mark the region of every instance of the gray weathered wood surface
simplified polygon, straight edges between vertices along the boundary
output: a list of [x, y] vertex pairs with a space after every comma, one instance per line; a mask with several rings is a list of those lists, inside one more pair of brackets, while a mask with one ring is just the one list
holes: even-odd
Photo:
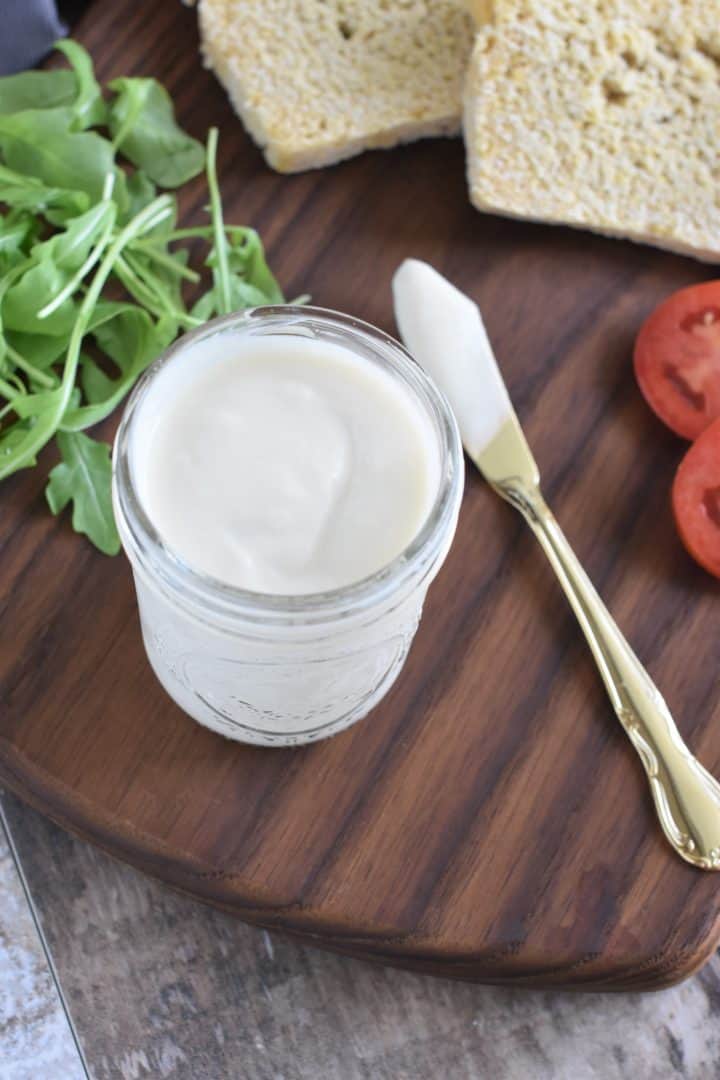
[[[700, 974], [678, 987], [657, 993], [608, 996], [486, 988], [414, 975], [325, 954], [255, 930], [179, 895], [67, 835], [17, 801], [6, 796], [5, 808], [94, 1080], [473, 1080], [667, 1080], [672, 1077], [708, 1080], [720, 1076], [720, 963], [716, 957]], [[0, 1080], [76, 1080], [72, 1071], [54, 1068], [12, 1073], [0, 1067]], [[0, 1063], [6, 1036], [0, 1027]]]
[[0, 1080], [81, 1080], [86, 1075], [59, 996], [8, 841], [0, 813]]

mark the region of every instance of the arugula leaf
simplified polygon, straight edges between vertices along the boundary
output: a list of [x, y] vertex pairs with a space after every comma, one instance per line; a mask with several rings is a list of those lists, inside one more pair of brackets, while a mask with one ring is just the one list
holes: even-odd
[[128, 197], [127, 213], [130, 218], [134, 216], [155, 198], [157, 191], [156, 187], [142, 169], [137, 169], [126, 181], [126, 186]]
[[[259, 306], [263, 306], [276, 301], [271, 301], [265, 293], [238, 275], [230, 275], [228, 279], [228, 311], [236, 311]], [[219, 305], [216, 289], [211, 289], [194, 304], [191, 310], [191, 316], [204, 322], [213, 317], [226, 313]]]
[[72, 524], [75, 531], [83, 533], [105, 554], [114, 555], [120, 551], [120, 541], [112, 510], [111, 487], [111, 459], [109, 446], [80, 433], [58, 432], [57, 439], [62, 461], [51, 470], [45, 492], [47, 501], [52, 513], [58, 515], [72, 500], [73, 504]]
[[16, 471], [36, 465], [36, 452], [47, 443], [56, 430], [55, 414], [63, 407], [63, 387], [51, 391], [42, 391], [30, 394], [18, 394], [11, 401], [12, 408], [21, 419], [0, 435], [0, 476], [8, 475]]
[[[126, 247], [171, 211], [172, 201], [171, 196], [160, 196], [135, 218], [121, 229], [104, 255], [79, 306], [77, 316], [70, 333], [62, 371], [62, 381], [57, 391], [31, 395], [36, 399], [44, 396], [43, 408], [37, 412], [37, 421], [13, 449], [12, 454], [2, 454], [2, 439], [0, 435], [0, 480], [25, 466], [49, 440], [56, 431], [71, 400], [76, 379], [82, 342], [103, 289], [117, 261]], [[11, 400], [12, 406], [20, 416], [20, 406], [25, 407], [25, 401]]]
[[131, 220], [134, 215], [129, 213], [130, 203], [130, 195], [128, 189], [128, 178], [126, 173], [120, 166], [116, 165], [114, 172], [114, 180], [112, 194], [112, 198], [118, 209], [121, 220], [125, 222]]
[[68, 109], [73, 128], [77, 130], [106, 123], [106, 108], [101, 89], [94, 76], [92, 61], [86, 50], [76, 42], [67, 39], [56, 42], [55, 48], [67, 56], [73, 70], [39, 71], [28, 71], [0, 78], [0, 114], [7, 115], [31, 111]]
[[213, 288], [193, 306], [191, 316], [204, 320], [216, 314], [222, 315], [238, 309], [274, 303], [284, 303], [281, 290], [267, 265], [261, 241], [257, 233], [250, 229], [228, 229], [224, 222], [216, 163], [218, 133], [216, 127], [209, 131], [207, 151], [207, 173], [213, 243], [205, 263], [213, 273]]
[[61, 398], [60, 387], [53, 390], [42, 390], [32, 393], [18, 394], [13, 400], [13, 408], [19, 418], [24, 420], [41, 418], [57, 405]]
[[27, 269], [18, 282], [8, 290], [0, 307], [3, 325], [8, 329], [53, 336], [70, 334], [77, 315], [77, 306], [71, 298], [67, 300], [45, 319], [38, 319], [38, 311], [49, 302], [65, 287], [70, 277], [69, 272], [62, 270], [49, 258]]
[[89, 207], [90, 200], [87, 193], [49, 186], [34, 177], [21, 174], [0, 164], [0, 201], [16, 209], [23, 209], [46, 213], [49, 208], [59, 208], [71, 216], [84, 211]]
[[44, 244], [37, 245], [33, 252], [33, 258], [38, 259], [41, 265], [54, 263], [59, 271], [65, 275], [66, 281], [53, 296], [37, 310], [36, 321], [47, 327], [49, 318], [56, 312], [66, 309], [73, 294], [77, 292], [85, 276], [100, 259], [111, 241], [116, 212], [114, 203], [105, 201], [71, 223], [64, 233], [60, 233]]
[[94, 132], [72, 132], [62, 128], [61, 119], [68, 121], [73, 117], [71, 111], [70, 110], [24, 111], [9, 115], [0, 115], [0, 149], [9, 168], [36, 178], [48, 186], [84, 192], [95, 202], [101, 198], [107, 175], [114, 170], [114, 149], [109, 141]]
[[62, 270], [77, 270], [83, 265], [101, 232], [108, 222], [112, 212], [110, 205], [106, 200], [94, 205], [89, 211], [73, 218], [62, 232], [58, 233], [48, 240], [36, 245], [33, 251], [33, 259], [38, 262], [51, 260]]
[[[63, 39], [55, 43], [55, 48], [66, 56], [72, 67], [76, 93], [72, 103], [73, 117], [73, 129], [78, 130], [93, 126], [103, 126], [107, 121], [107, 109], [100, 86], [95, 79], [92, 60], [88, 52], [78, 43], [70, 39]], [[56, 74], [68, 74], [66, 71]]]
[[0, 215], [0, 257], [5, 256], [9, 259], [3, 266], [6, 271], [11, 264], [27, 257], [27, 250], [28, 243], [36, 234], [36, 222], [29, 214], [21, 213], [12, 213], [4, 216]]
[[[0, 438], [0, 467], [2, 464], [3, 459], [14, 456], [19, 446], [23, 444], [31, 427], [35, 420], [30, 420], [13, 424], [11, 428], [4, 432]], [[37, 458], [33, 455], [26, 459], [23, 467], [34, 467], [37, 463]]]
[[[284, 296], [266, 261], [262, 242], [254, 229], [231, 227], [225, 229], [224, 270], [219, 266], [218, 247], [215, 242], [206, 260], [214, 275], [214, 287], [198, 300], [191, 310], [191, 316], [205, 321], [215, 315], [225, 313], [225, 304], [230, 311], [251, 307], [285, 303]], [[224, 273], [226, 295], [221, 294], [220, 283]]]
[[[0, 247], [0, 274], [4, 280], [12, 271], [22, 271], [23, 267], [27, 264], [27, 256], [21, 247], [14, 244], [11, 237], [8, 237], [8, 242], [4, 247]], [[0, 334], [2, 328], [0, 319]]]
[[185, 308], [181, 285], [184, 277], [187, 258], [187, 252], [177, 252], [172, 257], [170, 266], [157, 262], [152, 253], [158, 249], [152, 248], [139, 248], [128, 251], [126, 256], [131, 268], [144, 283], [152, 288], [161, 306], [167, 313], [184, 314]]
[[0, 78], [0, 114], [10, 114], [32, 109], [44, 109], [72, 105], [77, 93], [77, 85], [75, 77], [71, 71], [65, 70], [47, 72], [29, 71]]
[[6, 330], [4, 336], [7, 343], [13, 350], [23, 356], [35, 367], [43, 371], [50, 369], [65, 352], [67, 345], [67, 340], [65, 336], [51, 336], [22, 331]]
[[249, 282], [243, 280], [234, 274], [230, 280], [230, 286], [231, 306], [233, 310], [268, 305], [268, 299], [265, 293]]
[[217, 297], [214, 289], [210, 289], [197, 300], [190, 309], [190, 315], [204, 323], [218, 313], [217, 301]]
[[237, 274], [243, 275], [247, 282], [264, 296], [263, 304], [285, 304], [284, 297], [276, 279], [270, 270], [266, 260], [263, 244], [257, 232], [250, 228], [228, 230], [230, 244], [228, 255], [229, 268]]
[[[8, 211], [0, 216], [0, 479], [36, 463], [37, 454], [56, 434], [63, 461], [51, 472], [46, 495], [55, 514], [73, 501], [73, 524], [105, 552], [120, 548], [110, 506], [110, 460], [108, 448], [79, 433], [107, 416], [128, 392], [144, 369], [178, 334], [220, 311], [283, 301], [255, 230], [225, 225], [216, 170], [217, 129], [209, 133], [207, 152], [177, 125], [170, 96], [156, 80], [137, 78], [115, 80], [111, 105], [106, 105], [87, 52], [71, 40], [60, 45], [72, 70], [0, 78], [0, 203]], [[157, 186], [177, 186], [201, 171], [204, 162], [210, 198], [210, 225], [177, 229], [177, 203], [173, 195], [157, 195]], [[212, 271], [213, 283], [188, 314], [182, 287], [201, 283], [201, 274], [189, 265], [190, 243], [196, 240], [210, 248], [204, 264]], [[117, 160], [118, 149], [137, 167], [132, 171]], [[119, 287], [135, 301], [110, 299]], [[92, 129], [108, 125], [114, 142]]]
[[133, 164], [143, 169], [150, 179], [164, 187], [178, 187], [202, 171], [205, 155], [201, 144], [182, 130], [176, 122], [172, 100], [163, 86], [153, 78], [117, 78], [108, 85], [117, 95], [110, 107], [109, 125], [115, 147], [123, 152]]
[[[30, 332], [6, 330], [4, 337], [8, 345], [16, 352], [26, 358], [33, 366], [41, 371], [48, 371], [66, 352], [68, 342], [66, 335], [50, 336]], [[97, 326], [115, 317], [118, 312], [133, 308], [130, 303], [100, 300], [96, 306], [88, 322], [87, 333], [91, 333]]]
[[107, 321], [99, 322], [94, 331], [94, 337], [103, 352], [113, 360], [119, 370], [119, 375], [112, 379], [90, 356], [84, 356], [81, 361], [80, 382], [87, 404], [68, 409], [61, 422], [61, 429], [65, 431], [79, 431], [99, 422], [115, 409], [150, 363], [177, 337], [177, 325], [171, 318], [154, 323], [143, 309], [130, 304], [117, 305]]

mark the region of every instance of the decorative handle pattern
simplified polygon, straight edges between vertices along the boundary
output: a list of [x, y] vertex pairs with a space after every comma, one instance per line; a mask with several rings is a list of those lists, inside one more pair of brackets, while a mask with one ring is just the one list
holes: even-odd
[[588, 642], [618, 718], [638, 753], [647, 774], [658, 817], [667, 839], [683, 859], [702, 869], [720, 871], [720, 785], [693, 756], [679, 734], [665, 701], [615, 623], [574, 553], [538, 488], [510, 482], [496, 485], [496, 490], [522, 513], [538, 539], [561, 584]]

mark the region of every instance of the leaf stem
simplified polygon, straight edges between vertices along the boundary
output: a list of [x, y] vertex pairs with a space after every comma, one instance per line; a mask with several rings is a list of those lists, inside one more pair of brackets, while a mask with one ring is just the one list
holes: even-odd
[[[170, 200], [164, 208], [158, 208], [150, 217], [143, 227], [142, 231], [139, 235], [143, 235], [151, 231], [174, 213], [174, 203], [171, 196], [167, 195], [158, 198], [167, 198]], [[151, 203], [144, 209], [146, 210], [155, 204]], [[154, 202], [158, 202], [157, 198]]]
[[108, 203], [112, 215], [106, 225], [100, 238], [81, 267], [59, 293], [38, 312], [37, 318], [41, 320], [47, 318], [75, 293], [87, 274], [99, 260], [106, 249], [111, 238], [115, 221], [115, 211], [114, 204]]
[[128, 292], [142, 305], [158, 318], [169, 315], [179, 324], [186, 328], [193, 328], [202, 324], [202, 320], [197, 319], [173, 305], [165, 294], [161, 294], [152, 287], [149, 282], [138, 272], [136, 263], [129, 261], [130, 255], [129, 250], [125, 255], [118, 258], [114, 267], [114, 271]]
[[178, 311], [184, 314], [184, 309], [177, 308], [166, 286], [150, 268], [144, 266], [137, 253], [133, 253], [129, 248], [123, 257], [124, 262], [128, 265], [136, 275], [156, 297], [168, 314], [173, 314]]
[[[172, 242], [187, 239], [197, 238], [210, 239], [214, 234], [214, 228], [212, 224], [205, 226], [198, 226], [175, 229], [167, 235], [168, 242]], [[223, 232], [231, 235], [238, 233], [246, 234], [248, 230], [247, 226], [242, 226], [227, 224], [223, 224]]]
[[228, 262], [227, 247], [222, 210], [222, 205], [217, 176], [216, 158], [217, 154], [218, 128], [212, 127], [208, 135], [206, 166], [214, 240], [214, 249], [216, 254], [217, 268], [213, 268], [213, 277], [219, 293], [219, 308], [221, 314], [229, 314], [231, 309], [230, 276]]
[[13, 386], [2, 378], [0, 378], [0, 391], [9, 401], [12, 405], [12, 400], [17, 397], [20, 392]]
[[194, 283], [201, 281], [201, 275], [179, 262], [177, 258], [172, 255], [161, 250], [150, 240], [140, 239], [133, 244], [133, 249], [138, 248], [149, 257], [176, 275]]
[[159, 316], [168, 313], [166, 306], [161, 304], [158, 296], [137, 273], [133, 267], [127, 260], [127, 256], [119, 256], [113, 269], [125, 287], [137, 301], [148, 308], [154, 315]]
[[49, 389], [56, 386], [56, 381], [50, 376], [36, 367], [28, 361], [19, 353], [6, 340], [5, 345], [8, 357], [12, 360], [16, 367], [22, 370], [40, 385]]
[[158, 216], [161, 210], [166, 209], [165, 216], [172, 211], [173, 205], [171, 196], [164, 195], [157, 198], [136, 215], [118, 234], [104, 257], [82, 302], [70, 338], [62, 385], [67, 392], [63, 408], [67, 403], [76, 371], [82, 340], [93, 309], [116, 261], [125, 247], [136, 237], [151, 227], [148, 223]]

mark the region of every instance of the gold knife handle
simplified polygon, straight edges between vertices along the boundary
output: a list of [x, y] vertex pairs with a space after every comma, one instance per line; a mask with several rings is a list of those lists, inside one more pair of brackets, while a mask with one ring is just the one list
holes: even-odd
[[658, 817], [668, 841], [685, 860], [702, 869], [720, 870], [720, 786], [695, 758], [682, 740], [665, 701], [615, 623], [577, 558], [537, 487], [510, 481], [494, 485], [499, 494], [519, 509], [533, 530], [556, 574], [585, 635], [617, 715], [640, 757], [648, 778]]

